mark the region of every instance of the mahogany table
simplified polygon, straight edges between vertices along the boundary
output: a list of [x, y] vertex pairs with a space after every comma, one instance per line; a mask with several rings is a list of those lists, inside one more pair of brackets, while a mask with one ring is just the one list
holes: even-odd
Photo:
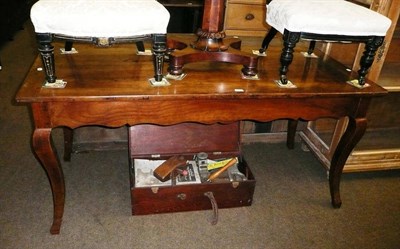
[[[293, 146], [295, 124], [297, 120], [315, 120], [319, 118], [336, 118], [349, 117], [349, 123], [330, 163], [329, 182], [332, 206], [336, 208], [341, 206], [339, 187], [342, 170], [348, 155], [363, 135], [367, 125], [366, 113], [371, 99], [386, 93], [384, 89], [372, 82], [367, 82], [370, 86], [361, 90], [344, 82], [357, 75], [351, 72], [347, 72], [343, 66], [328, 58], [312, 59], [297, 56], [291, 68], [292, 81], [297, 84], [297, 88], [279, 88], [273, 81], [279, 66], [280, 48], [270, 48], [269, 57], [260, 57], [258, 67], [259, 80], [242, 79], [240, 73], [240, 65], [226, 63], [206, 62], [188, 64], [186, 68], [187, 76], [181, 81], [170, 80], [171, 86], [154, 87], [147, 83], [153, 72], [151, 56], [137, 56], [130, 45], [121, 45], [106, 49], [97, 48], [86, 44], [76, 44], [76, 49], [81, 53], [69, 55], [56, 54], [58, 76], [68, 82], [64, 89], [51, 89], [41, 87], [44, 80], [43, 72], [37, 70], [41, 65], [40, 58], [35, 61], [15, 99], [29, 105], [33, 115], [34, 128], [32, 140], [33, 149], [48, 175], [53, 195], [54, 211], [53, 222], [50, 233], [59, 234], [64, 210], [65, 194], [65, 186], [62, 168], [51, 141], [52, 129], [56, 127], [68, 127], [72, 129], [88, 125], [99, 125], [109, 127], [129, 126], [146, 123], [165, 125], [169, 125], [185, 122], [197, 122], [207, 124], [220, 122], [227, 123], [242, 120], [252, 120], [265, 122], [280, 119], [289, 119], [288, 146]], [[64, 44], [54, 44], [60, 47]]]

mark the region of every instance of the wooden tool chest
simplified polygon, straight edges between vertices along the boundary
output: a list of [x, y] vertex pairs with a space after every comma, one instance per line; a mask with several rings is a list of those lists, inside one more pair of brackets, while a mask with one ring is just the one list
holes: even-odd
[[[256, 181], [246, 162], [240, 154], [240, 127], [239, 122], [228, 124], [220, 124], [206, 125], [194, 123], [185, 123], [169, 126], [161, 126], [146, 124], [129, 127], [130, 171], [132, 214], [138, 215], [199, 210], [225, 208], [245, 206], [251, 205]], [[225, 158], [237, 157], [239, 161], [237, 165], [238, 174], [245, 177], [232, 179], [231, 172], [224, 172], [222, 176], [209, 183], [203, 177], [204, 171], [200, 171], [196, 168], [200, 180], [195, 183], [181, 183], [175, 178], [159, 185], [151, 183], [149, 185], [143, 184], [139, 178], [143, 172], [136, 168], [145, 163], [160, 165], [161, 160], [165, 160], [177, 155], [183, 156], [188, 160], [192, 160], [199, 152], [206, 153], [211, 160]], [[151, 169], [147, 174], [153, 174]]]

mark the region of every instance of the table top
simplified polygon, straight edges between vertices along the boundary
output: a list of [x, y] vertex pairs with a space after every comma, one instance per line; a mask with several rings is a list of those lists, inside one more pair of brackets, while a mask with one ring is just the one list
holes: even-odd
[[[148, 81], [154, 74], [151, 56], [137, 55], [135, 44], [119, 44], [109, 48], [99, 48], [89, 44], [77, 43], [73, 46], [80, 52], [76, 54], [61, 55], [59, 50], [64, 44], [55, 42], [55, 52], [56, 74], [58, 78], [66, 80], [68, 85], [63, 89], [55, 89], [43, 88], [44, 72], [36, 70], [42, 67], [40, 56], [36, 59], [16, 97], [17, 102], [77, 101], [123, 101], [139, 99], [201, 99], [224, 98], [301, 98], [325, 95], [330, 97], [339, 96], [376, 96], [386, 94], [385, 90], [372, 82], [368, 81], [369, 87], [359, 89], [346, 83], [347, 80], [356, 78], [357, 74], [353, 72], [348, 72], [344, 66], [328, 57], [324, 58], [323, 54], [318, 54], [320, 58], [305, 58], [295, 49], [294, 59], [289, 68], [288, 78], [296, 84], [298, 88], [279, 88], [274, 81], [278, 76], [281, 46], [270, 46], [267, 57], [260, 57], [258, 62], [259, 80], [242, 79], [240, 71], [243, 66], [226, 63], [216, 62], [201, 62], [184, 65], [184, 71], [188, 75], [182, 80], [169, 80], [170, 86], [155, 87], [150, 85]], [[195, 40], [193, 35], [172, 35], [168, 37], [188, 42]], [[243, 43], [252, 39], [244, 37]], [[164, 65], [164, 72], [166, 72], [168, 64]], [[145, 45], [150, 48], [150, 43]], [[251, 49], [259, 49], [255, 47]]]

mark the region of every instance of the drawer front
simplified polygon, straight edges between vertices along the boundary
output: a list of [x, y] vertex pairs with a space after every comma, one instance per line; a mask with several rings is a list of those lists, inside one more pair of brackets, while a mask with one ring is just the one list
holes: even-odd
[[255, 185], [255, 180], [248, 180], [250, 181], [240, 182], [239, 185], [234, 187], [232, 183], [224, 183], [198, 184], [153, 188], [131, 188], [132, 215], [141, 215], [161, 213], [179, 212], [212, 209], [212, 205], [210, 199], [204, 194], [207, 192], [212, 192], [219, 208], [229, 208], [247, 206], [251, 206]]
[[234, 3], [247, 4], [251, 4], [266, 5], [266, 0], [227, 0], [228, 4]]
[[194, 154], [200, 152], [206, 152], [210, 154], [215, 153], [233, 153], [239, 151], [240, 133], [240, 129], [239, 122], [227, 124], [217, 124], [205, 125], [194, 123], [184, 123], [168, 126], [162, 126], [147, 124], [136, 125], [129, 128], [129, 142], [130, 154], [132, 158], [147, 157], [150, 155], [164, 155], [169, 156], [180, 152], [180, 155], [189, 154]]
[[179, 212], [212, 209], [212, 205], [210, 199], [204, 194], [211, 191], [219, 208], [229, 208], [247, 206], [252, 204], [256, 181], [254, 176], [244, 158], [239, 166], [241, 172], [247, 177], [247, 181], [240, 181], [232, 182], [223, 180], [218, 182], [181, 185], [152, 187], [135, 187], [135, 172], [133, 160], [131, 160], [131, 164], [129, 169], [131, 189], [131, 193], [132, 215], [143, 215], [161, 213]]
[[243, 30], [247, 31], [254, 30], [256, 31], [261, 30], [267, 30], [267, 25], [265, 21], [266, 15], [266, 7], [263, 5], [241, 4], [229, 4], [226, 11], [225, 26], [225, 30]]

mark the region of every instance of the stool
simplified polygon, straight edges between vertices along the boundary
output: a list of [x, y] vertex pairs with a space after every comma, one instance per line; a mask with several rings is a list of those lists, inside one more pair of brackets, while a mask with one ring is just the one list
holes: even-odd
[[267, 13], [266, 22], [272, 27], [264, 39], [259, 53], [264, 53], [272, 39], [278, 31], [283, 34], [283, 47], [280, 59], [281, 64], [280, 71], [280, 77], [278, 84], [282, 86], [287, 86], [288, 82], [287, 76], [288, 68], [293, 59], [293, 52], [297, 42], [301, 39], [309, 40], [311, 41], [308, 53], [311, 54], [315, 45], [315, 41], [338, 42], [360, 42], [365, 43], [365, 50], [361, 58], [357, 85], [363, 87], [365, 83], [365, 77], [374, 60], [375, 53], [382, 44], [387, 31], [391, 24], [391, 20], [384, 16], [367, 8], [342, 0], [272, 0], [267, 6]]
[[41, 56], [44, 68], [46, 83], [50, 85], [56, 83], [56, 79], [54, 59], [54, 48], [51, 43], [55, 39], [66, 40], [65, 50], [70, 50], [72, 46], [72, 42], [87, 42], [106, 47], [118, 43], [136, 42], [137, 45], [146, 40], [151, 40], [155, 74], [152, 82], [161, 82], [163, 79], [163, 69], [164, 57], [166, 50], [166, 32], [170, 16], [168, 11], [161, 4], [154, 0], [44, 0], [40, 0], [31, 8], [31, 18], [35, 31], [39, 49]]

